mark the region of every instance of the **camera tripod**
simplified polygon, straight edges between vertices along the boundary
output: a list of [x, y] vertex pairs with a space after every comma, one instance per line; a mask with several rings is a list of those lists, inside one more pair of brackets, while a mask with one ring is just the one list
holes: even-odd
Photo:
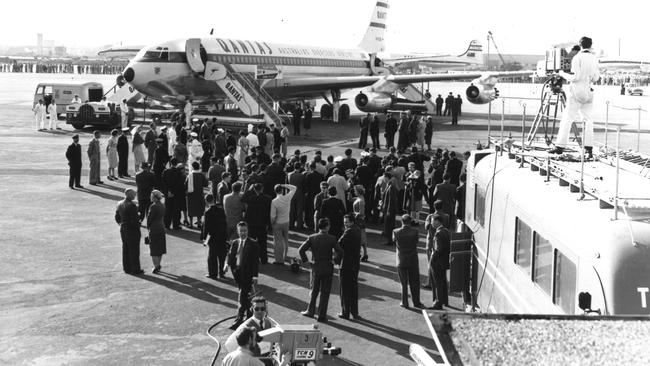
[[[547, 146], [551, 146], [557, 122], [566, 106], [566, 95], [562, 88], [564, 81], [560, 76], [552, 76], [543, 84], [541, 104], [532, 126], [527, 136], [526, 142], [529, 149], [535, 140], [540, 127], [544, 130], [544, 140]], [[575, 137], [575, 141], [581, 145], [581, 141], [580, 134], [575, 124], [572, 123], [571, 129]]]

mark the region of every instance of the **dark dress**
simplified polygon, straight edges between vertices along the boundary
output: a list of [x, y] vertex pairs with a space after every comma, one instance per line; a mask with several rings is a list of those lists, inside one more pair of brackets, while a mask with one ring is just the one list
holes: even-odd
[[[203, 216], [205, 209], [205, 202], [203, 188], [208, 186], [208, 181], [202, 173], [198, 172], [192, 172], [193, 176], [193, 193], [187, 193], [187, 201], [188, 216], [195, 217], [199, 217]], [[187, 192], [189, 179], [186, 179], [185, 184], [186, 193]]]
[[165, 209], [164, 203], [157, 202], [150, 205], [147, 218], [147, 225], [149, 232], [148, 236], [150, 241], [149, 246], [151, 256], [160, 256], [166, 253], [166, 238], [164, 221]]

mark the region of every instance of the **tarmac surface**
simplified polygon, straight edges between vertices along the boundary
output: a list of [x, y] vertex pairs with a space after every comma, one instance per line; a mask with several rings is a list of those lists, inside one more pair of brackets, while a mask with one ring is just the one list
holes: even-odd
[[[209, 364], [217, 346], [206, 334], [207, 327], [221, 319], [235, 315], [237, 288], [232, 279], [214, 280], [206, 278], [206, 253], [196, 230], [170, 231], [167, 236], [167, 254], [163, 256], [161, 273], [153, 276], [147, 247], [142, 243], [140, 260], [146, 275], [136, 277], [122, 273], [119, 229], [114, 220], [115, 203], [122, 199], [124, 189], [135, 186], [134, 179], [123, 179], [98, 186], [88, 186], [88, 162], [85, 150], [91, 138], [91, 127], [80, 131], [83, 152], [82, 189], [72, 190], [67, 187], [68, 169], [64, 154], [74, 132], [70, 126], [55, 132], [35, 132], [30, 106], [0, 103], [0, 135], [3, 145], [0, 155], [0, 195], [4, 196], [0, 218], [1, 245], [0, 294], [0, 364], [13, 365], [154, 365]], [[363, 263], [359, 279], [361, 321], [349, 321], [335, 318], [339, 311], [338, 276], [334, 279], [329, 308], [330, 322], [318, 326], [333, 344], [342, 348], [341, 358], [328, 364], [356, 365], [413, 365], [408, 353], [409, 344], [418, 343], [433, 356], [437, 351], [420, 310], [399, 308], [400, 292], [396, 271], [394, 248], [384, 246], [377, 227], [370, 225], [368, 231], [370, 263]], [[306, 308], [309, 291], [309, 272], [294, 274], [286, 267], [267, 265], [261, 267], [259, 282], [263, 295], [269, 299], [269, 315], [282, 324], [310, 324], [315, 321], [299, 315]], [[310, 152], [319, 149], [326, 155], [341, 155], [345, 147], [356, 148], [357, 122], [353, 120], [336, 125], [316, 119], [308, 137], [289, 137], [289, 152], [298, 149]], [[464, 120], [457, 126], [449, 126], [448, 121], [436, 125], [433, 145], [461, 152], [473, 148], [478, 139], [485, 143], [486, 124], [483, 119]], [[292, 231], [289, 257], [297, 256], [297, 248], [309, 233]], [[105, 142], [108, 131], [103, 131], [102, 150], [102, 176], [106, 174]], [[421, 299], [427, 307], [433, 303], [430, 290], [421, 290]], [[219, 326], [212, 334], [223, 341], [231, 331]], [[426, 255], [420, 251], [420, 272], [424, 280]], [[509, 121], [506, 128], [517, 132], [519, 121]], [[456, 296], [451, 302], [457, 308], [460, 300]], [[648, 147], [648, 136], [643, 136], [643, 144]], [[133, 162], [128, 171], [133, 174]]]

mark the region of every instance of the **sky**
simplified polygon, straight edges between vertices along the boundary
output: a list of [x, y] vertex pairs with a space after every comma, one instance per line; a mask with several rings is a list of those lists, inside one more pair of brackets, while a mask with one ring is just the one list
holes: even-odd
[[[80, 47], [99, 47], [111, 44], [148, 45], [171, 39], [208, 36], [212, 27], [216, 37], [246, 39], [327, 47], [355, 48], [366, 30], [376, 0], [278, 0], [274, 1], [252, 0], [185, 0], [181, 2], [117, 0], [105, 2], [74, 2], [54, 3], [42, 0], [32, 0], [28, 5], [13, 1], [3, 5], [3, 19], [0, 23], [0, 46], [36, 45], [36, 33], [43, 33], [45, 38], [72, 49]], [[617, 57], [620, 38], [622, 56], [650, 60], [647, 38], [647, 27], [650, 2], [621, 0], [603, 5], [598, 1], [550, 0], [536, 2], [527, 0], [480, 1], [476, 0], [387, 0], [390, 6], [386, 39], [388, 52], [463, 53], [471, 39], [481, 40], [485, 51], [487, 32], [491, 31], [501, 54], [542, 54], [554, 44], [577, 41], [583, 34], [593, 37], [595, 49], [602, 49], [607, 56]]]

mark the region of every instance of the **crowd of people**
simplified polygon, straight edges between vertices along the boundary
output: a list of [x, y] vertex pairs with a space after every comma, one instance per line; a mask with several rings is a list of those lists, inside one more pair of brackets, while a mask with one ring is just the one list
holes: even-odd
[[[386, 154], [378, 155], [379, 145], [363, 149], [359, 156], [353, 156], [353, 149], [346, 149], [343, 156], [323, 156], [319, 150], [310, 157], [298, 150], [286, 155], [286, 126], [252, 126], [238, 133], [218, 128], [208, 119], [185, 127], [180, 121], [160, 128], [153, 123], [146, 133], [139, 127], [134, 128], [131, 142], [127, 137], [129, 129], [113, 130], [106, 147], [109, 164], [108, 180], [130, 179], [129, 156], [133, 154], [136, 189], [127, 188], [124, 200], [117, 205], [115, 220], [119, 224], [123, 246], [123, 270], [130, 274], [143, 274], [139, 261], [140, 226], [147, 226], [146, 242], [149, 246], [155, 273], [161, 271], [161, 260], [166, 251], [165, 235], [168, 230], [198, 229], [198, 238], [208, 247], [206, 278], [226, 278], [228, 269], [239, 288], [239, 306], [235, 326], [241, 324], [252, 312], [249, 293], [254, 292], [260, 267], [270, 262], [280, 267], [296, 260], [288, 257], [290, 229], [311, 234], [298, 251], [303, 263], [309, 262], [306, 252], [311, 251], [312, 290], [309, 305], [301, 314], [326, 322], [328, 302], [335, 262], [340, 266], [341, 319], [360, 319], [358, 304], [358, 276], [361, 262], [368, 260], [370, 254], [366, 225], [380, 226], [385, 245], [396, 246], [398, 272], [402, 290], [402, 307], [409, 307], [407, 289], [410, 285], [413, 306], [421, 307], [418, 260], [418, 230], [424, 201], [430, 208], [423, 225], [427, 233], [428, 283], [424, 286], [432, 289], [435, 310], [447, 304], [445, 271], [448, 267], [450, 232], [454, 228], [456, 216], [463, 218], [465, 183], [463, 163], [454, 152], [440, 149], [426, 153], [419, 148], [420, 141], [400, 132], [397, 149], [386, 135]], [[87, 149], [90, 165], [90, 185], [100, 184], [100, 133], [96, 132]], [[67, 154], [71, 171], [70, 188], [78, 187], [81, 164], [81, 150], [77, 135]], [[273, 252], [269, 253], [267, 234], [272, 232]], [[402, 120], [418, 121], [417, 117], [404, 114]], [[401, 227], [397, 229], [396, 218], [401, 218]]]

